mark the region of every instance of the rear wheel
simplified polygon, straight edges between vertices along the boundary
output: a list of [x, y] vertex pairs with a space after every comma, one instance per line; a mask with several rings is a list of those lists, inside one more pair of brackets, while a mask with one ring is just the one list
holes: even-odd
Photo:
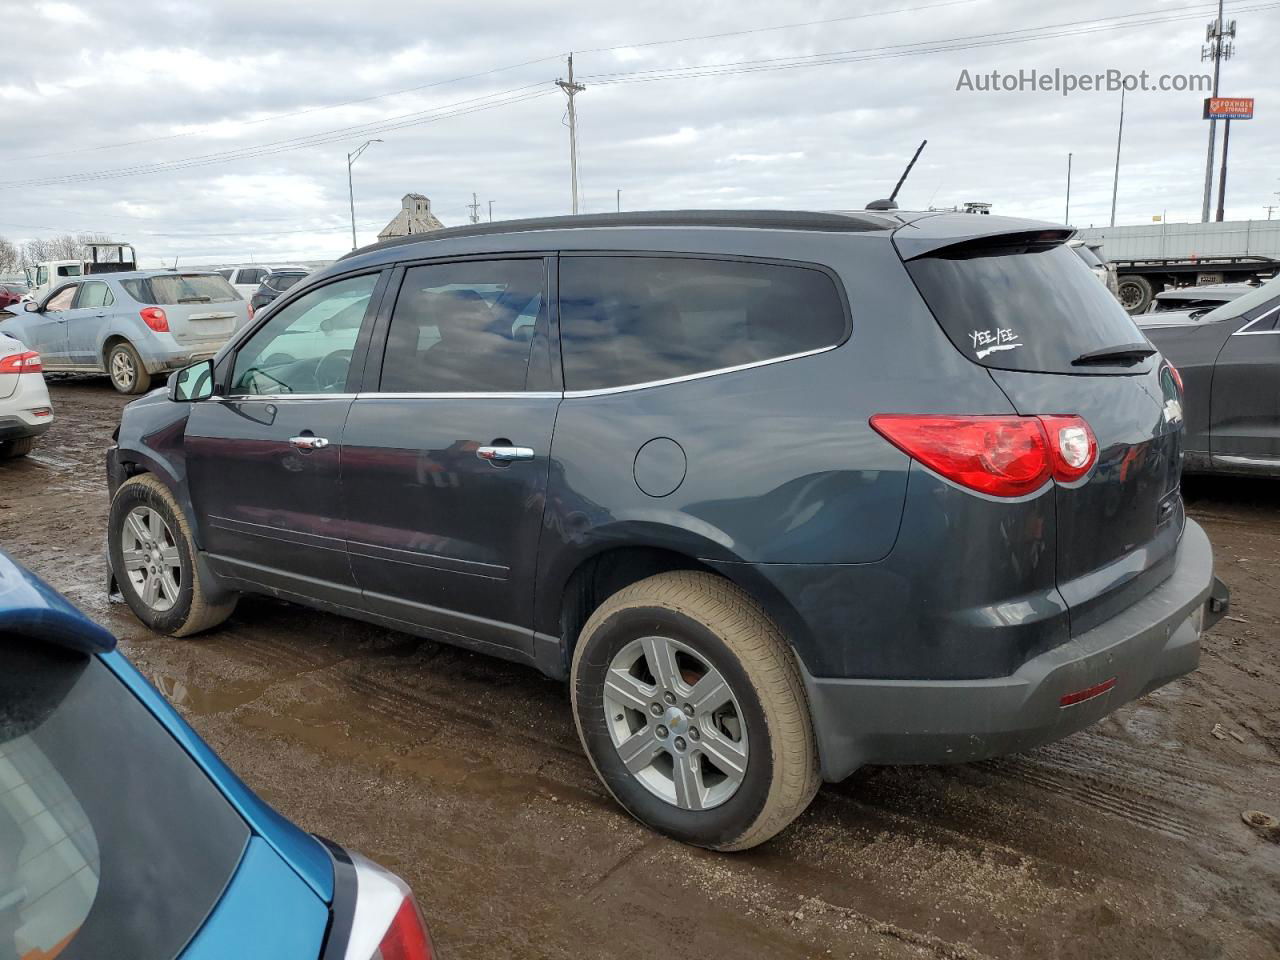
[[1117, 294], [1119, 301], [1124, 309], [1131, 315], [1143, 313], [1151, 303], [1154, 295], [1154, 290], [1151, 282], [1142, 276], [1127, 276], [1120, 279]]
[[145, 393], [150, 387], [151, 378], [135, 348], [129, 343], [122, 341], [111, 346], [107, 353], [106, 362], [107, 371], [113, 385], [119, 392], [132, 395]]
[[26, 437], [0, 442], [0, 459], [14, 459], [26, 456], [33, 450], [35, 443], [35, 437]]
[[572, 664], [573, 706], [580, 737], [596, 772], [614, 797], [637, 819], [680, 840], [719, 850], [749, 849], [778, 833], [806, 808], [819, 786], [818, 759], [806, 698], [794, 656], [777, 627], [744, 590], [707, 572], [680, 571], [661, 574], [627, 587], [606, 601], [584, 626]]
[[221, 624], [236, 606], [236, 597], [216, 603], [208, 600], [208, 584], [201, 583], [195, 562], [193, 542], [187, 520], [168, 489], [154, 477], [143, 473], [124, 482], [113, 497], [108, 520], [108, 550], [112, 572], [127, 603], [145, 625], [158, 633], [185, 637]]

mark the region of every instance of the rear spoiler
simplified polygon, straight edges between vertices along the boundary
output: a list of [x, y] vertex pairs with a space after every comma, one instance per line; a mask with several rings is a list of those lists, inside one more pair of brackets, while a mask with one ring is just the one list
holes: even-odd
[[892, 241], [901, 258], [906, 261], [947, 252], [958, 253], [952, 248], [1001, 246], [1056, 246], [1069, 240], [1075, 233], [1075, 229], [1063, 225], [1017, 218], [969, 214], [943, 214], [918, 218], [894, 230]]

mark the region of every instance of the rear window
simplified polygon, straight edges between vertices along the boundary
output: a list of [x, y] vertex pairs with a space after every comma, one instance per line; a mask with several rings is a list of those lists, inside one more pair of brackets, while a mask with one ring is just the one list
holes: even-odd
[[289, 274], [279, 274], [269, 275], [264, 281], [267, 286], [277, 292], [284, 292], [303, 278], [306, 274], [298, 273], [293, 273]]
[[166, 730], [99, 659], [0, 634], [0, 958], [174, 957], [201, 925], [236, 868], [250, 833], [244, 822]]
[[122, 285], [137, 302], [158, 305], [173, 305], [191, 303], [218, 303], [243, 299], [225, 278], [217, 274], [174, 274], [141, 279], [121, 280]]
[[560, 325], [565, 384], [567, 390], [592, 390], [659, 381], [804, 353], [840, 344], [847, 334], [847, 318], [841, 296], [832, 278], [818, 269], [764, 263], [668, 257], [563, 257], [560, 262]]
[[[1006, 370], [1061, 373], [1099, 372], [1099, 368], [1074, 366], [1072, 361], [1084, 354], [1147, 342], [1145, 336], [1108, 290], [1066, 244], [1043, 245], [1032, 242], [982, 242], [955, 245], [905, 264], [922, 296], [953, 344], [966, 356], [984, 366]], [[1128, 373], [1146, 369], [1146, 364], [1122, 368]]]

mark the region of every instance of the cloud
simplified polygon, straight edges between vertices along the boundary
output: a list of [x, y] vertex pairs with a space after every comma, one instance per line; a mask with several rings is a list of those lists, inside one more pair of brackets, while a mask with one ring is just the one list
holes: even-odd
[[[1073, 153], [1072, 213], [1077, 226], [1109, 218], [1119, 97], [1110, 93], [957, 92], [961, 69], [1198, 72], [1205, 16], [1127, 30], [912, 55], [904, 44], [1122, 14], [1104, 0], [1083, 0], [1066, 11], [1032, 0], [968, 0], [923, 11], [658, 45], [649, 42], [851, 15], [849, 4], [828, 0], [782, 6], [762, 0], [647, 0], [555, 12], [514, 0], [425, 7], [409, 0], [384, 0], [375, 18], [345, 0], [312, 0], [305, 8], [243, 0], [94, 0], [94, 4], [43, 3], [41, 25], [7, 48], [0, 72], [0, 105], [9, 135], [0, 139], [0, 235], [16, 239], [66, 230], [99, 230], [134, 241], [145, 262], [309, 259], [341, 255], [350, 245], [346, 154], [369, 137], [383, 138], [352, 169], [360, 241], [371, 241], [409, 191], [426, 193], [445, 224], [465, 223], [473, 190], [500, 218], [564, 213], [570, 207], [565, 96], [551, 84], [566, 72], [562, 53], [575, 48], [575, 73], [588, 87], [577, 99], [583, 209], [612, 211], [619, 188], [624, 208], [763, 206], [849, 210], [888, 193], [919, 141], [930, 141], [900, 198], [912, 207], [988, 200], [999, 213], [1060, 220], [1063, 212], [1067, 152]], [[1197, 93], [1146, 93], [1127, 97], [1117, 219], [1137, 224], [1167, 210], [1171, 220], [1198, 219], [1207, 133]], [[1280, 100], [1280, 80], [1270, 66], [1280, 17], [1240, 12], [1236, 57], [1223, 66], [1223, 91], [1258, 97], [1259, 119], [1233, 124], [1228, 216], [1258, 218], [1279, 188], [1274, 169], [1275, 124], [1263, 110]], [[891, 47], [881, 59], [774, 70], [787, 57]], [[16, 188], [3, 183], [64, 176], [80, 181]], [[878, 0], [881, 10], [925, 6], [931, 0]], [[24, 16], [17, 0], [0, 0], [0, 20]], [[1135, 7], [1182, 10], [1182, 0], [1144, 0]], [[636, 73], [708, 66], [698, 77]], [[756, 60], [747, 72], [721, 73], [713, 66]]]

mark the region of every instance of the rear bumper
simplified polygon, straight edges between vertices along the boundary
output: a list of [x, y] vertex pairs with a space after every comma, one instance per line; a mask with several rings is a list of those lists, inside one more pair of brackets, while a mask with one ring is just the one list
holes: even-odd
[[213, 357], [219, 351], [229, 338], [225, 338], [221, 341], [195, 345], [175, 351], [158, 351], [143, 356], [143, 362], [149, 373], [154, 374], [175, 371], [191, 363]]
[[46, 417], [39, 420], [23, 415], [0, 416], [0, 441], [5, 441], [40, 436], [48, 430], [54, 420], [53, 416]]
[[[1091, 630], [1027, 661], [1011, 676], [954, 681], [816, 678], [801, 667], [810, 701], [824, 777], [838, 782], [864, 764], [964, 762], [1029, 749], [1078, 731], [1130, 701], [1193, 670], [1198, 665], [1200, 633], [1224, 615], [1230, 599], [1225, 586], [1213, 576], [1212, 550], [1201, 526], [1189, 519], [1178, 549], [1176, 566], [1169, 578], [1129, 608]], [[1100, 692], [1065, 706], [1062, 698], [1092, 689]]]

